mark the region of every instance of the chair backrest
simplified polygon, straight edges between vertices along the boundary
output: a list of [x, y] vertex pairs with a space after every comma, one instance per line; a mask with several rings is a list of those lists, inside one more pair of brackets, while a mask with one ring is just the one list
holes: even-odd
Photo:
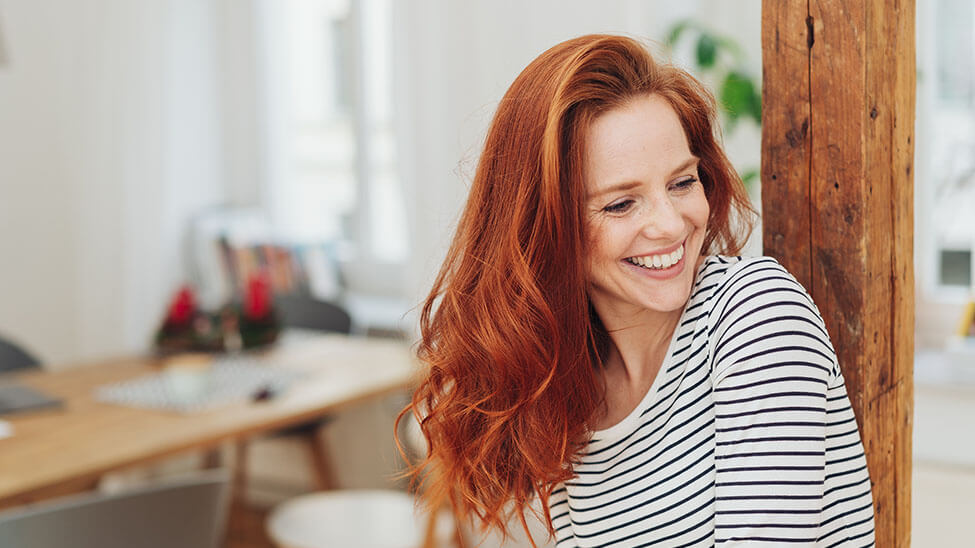
[[275, 306], [283, 326], [348, 334], [351, 330], [351, 317], [344, 309], [335, 304], [305, 296], [282, 295], [275, 297]]
[[0, 546], [14, 548], [46, 547], [53, 548], [216, 548], [222, 539], [229, 502], [228, 473], [224, 470], [209, 470], [192, 476], [116, 494], [91, 494], [77, 495], [16, 509], [0, 512]]
[[24, 350], [15, 344], [0, 337], [0, 373], [8, 371], [20, 370], [39, 367], [39, 362]]

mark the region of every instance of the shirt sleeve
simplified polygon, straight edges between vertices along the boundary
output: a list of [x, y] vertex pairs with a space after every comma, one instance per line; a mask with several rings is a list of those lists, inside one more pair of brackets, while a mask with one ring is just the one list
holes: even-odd
[[568, 494], [564, 485], [555, 489], [549, 499], [549, 508], [551, 516], [552, 524], [555, 534], [555, 540], [557, 548], [575, 548], [577, 544], [572, 530], [568, 507]]
[[716, 436], [715, 461], [715, 544], [721, 547], [762, 545], [839, 546], [870, 546], [873, 541], [873, 518], [869, 479], [859, 435], [833, 347], [818, 310], [802, 286], [772, 258], [743, 261], [717, 289], [709, 325]]

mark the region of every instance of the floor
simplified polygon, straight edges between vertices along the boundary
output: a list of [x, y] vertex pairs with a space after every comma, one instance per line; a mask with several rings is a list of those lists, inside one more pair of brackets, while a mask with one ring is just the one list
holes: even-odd
[[975, 545], [971, 539], [970, 522], [975, 516], [975, 378], [969, 375], [975, 371], [975, 367], [962, 378], [958, 375], [933, 377], [919, 369], [915, 372], [914, 460], [912, 490], [912, 545], [918, 547], [970, 547]]
[[273, 544], [266, 535], [264, 525], [269, 509], [253, 505], [233, 504], [231, 509], [224, 548], [274, 548]]
[[913, 470], [912, 515], [912, 545], [919, 548], [934, 547], [970, 547], [974, 545], [968, 525], [975, 516], [975, 468], [961, 468], [937, 464], [915, 463]]

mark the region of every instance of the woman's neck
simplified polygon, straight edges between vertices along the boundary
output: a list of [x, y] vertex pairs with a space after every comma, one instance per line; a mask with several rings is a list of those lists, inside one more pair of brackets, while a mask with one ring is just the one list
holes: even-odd
[[596, 429], [603, 429], [617, 423], [628, 415], [642, 400], [652, 385], [666, 356], [674, 332], [683, 311], [677, 310], [662, 316], [657, 316], [651, 326], [644, 322], [638, 322], [624, 326], [607, 327], [610, 338], [610, 344], [604, 363], [604, 375], [606, 391], [606, 400], [605, 411], [596, 419]]

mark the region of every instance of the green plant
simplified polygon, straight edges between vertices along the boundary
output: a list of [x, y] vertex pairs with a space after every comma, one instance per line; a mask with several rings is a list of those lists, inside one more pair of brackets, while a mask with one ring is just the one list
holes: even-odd
[[694, 45], [696, 69], [699, 73], [709, 75], [715, 78], [717, 82], [718, 99], [730, 131], [740, 119], [750, 118], [757, 124], [761, 125], [761, 99], [760, 86], [756, 78], [750, 74], [745, 67], [745, 56], [743, 50], [734, 39], [716, 33], [696, 21], [687, 19], [678, 22], [669, 29], [666, 45], [673, 49], [683, 38], [697, 39]]
[[[669, 29], [666, 42], [668, 47], [673, 49], [683, 40], [693, 40], [695, 66], [694, 70], [701, 76], [707, 76], [715, 82], [718, 104], [724, 118], [725, 130], [732, 133], [741, 119], [750, 119], [760, 126], [762, 114], [760, 81], [745, 68], [746, 57], [743, 50], [734, 39], [718, 34], [701, 24], [691, 19], [685, 19], [676, 23]], [[744, 183], [749, 186], [759, 178], [758, 169], [753, 168], [742, 171], [740, 175]]]

